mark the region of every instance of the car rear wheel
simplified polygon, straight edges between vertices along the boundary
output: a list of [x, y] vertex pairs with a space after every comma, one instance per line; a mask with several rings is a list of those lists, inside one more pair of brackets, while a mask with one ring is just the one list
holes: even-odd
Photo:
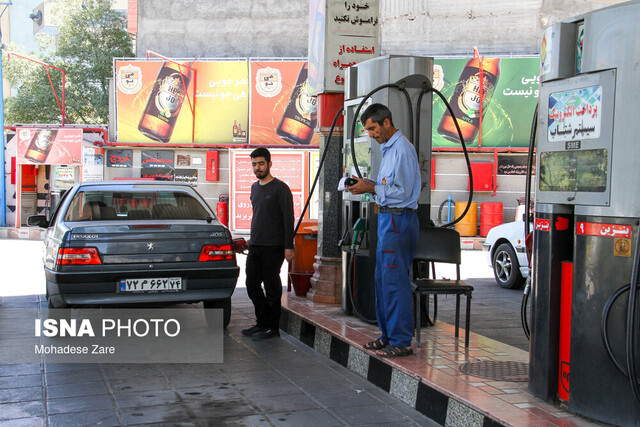
[[[220, 300], [204, 301], [203, 304], [205, 309], [223, 309], [223, 328], [226, 329], [230, 322], [231, 316], [231, 297], [224, 299]], [[207, 310], [205, 310], [205, 317], [210, 328], [211, 327], [217, 327], [215, 316], [211, 315], [213, 314]]]
[[501, 287], [508, 289], [516, 289], [521, 288], [524, 283], [524, 279], [520, 271], [519, 263], [515, 252], [512, 246], [506, 242], [499, 245], [494, 254], [492, 264], [495, 279]]

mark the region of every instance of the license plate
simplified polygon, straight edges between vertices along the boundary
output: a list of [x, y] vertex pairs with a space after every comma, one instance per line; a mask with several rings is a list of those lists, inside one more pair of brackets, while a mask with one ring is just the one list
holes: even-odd
[[173, 277], [171, 278], [148, 278], [124, 279], [120, 281], [120, 292], [175, 292], [182, 291], [182, 281], [180, 277]]

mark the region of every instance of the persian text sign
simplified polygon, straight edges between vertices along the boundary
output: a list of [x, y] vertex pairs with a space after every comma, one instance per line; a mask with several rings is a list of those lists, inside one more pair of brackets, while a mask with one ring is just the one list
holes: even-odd
[[554, 93], [549, 96], [548, 135], [549, 142], [574, 140], [595, 139], [600, 138], [601, 124], [602, 98], [602, 86], [596, 86], [563, 92]]
[[[250, 230], [252, 217], [252, 207], [250, 198], [251, 187], [257, 180], [251, 165], [250, 151], [244, 150], [231, 151], [231, 181], [232, 185], [231, 192], [231, 227], [233, 231], [244, 230]], [[288, 185], [292, 192], [294, 207], [294, 217], [298, 220], [302, 211], [308, 190], [308, 183], [307, 152], [299, 151], [294, 152], [281, 150], [277, 151], [271, 150], [272, 165], [271, 174]]]
[[309, 29], [309, 80], [311, 93], [334, 92], [344, 92], [344, 69], [363, 61], [379, 56], [379, 33], [380, 29], [379, 16], [379, 0], [360, 1], [320, 0], [312, 0], [310, 4]]
[[17, 133], [17, 164], [24, 164], [78, 165], [82, 164], [82, 129], [76, 128], [18, 128]]

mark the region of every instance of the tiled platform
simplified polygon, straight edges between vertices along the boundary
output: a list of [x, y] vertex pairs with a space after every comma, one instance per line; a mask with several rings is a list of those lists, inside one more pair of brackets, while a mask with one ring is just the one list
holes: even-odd
[[528, 363], [529, 357], [527, 352], [471, 332], [469, 349], [464, 348], [464, 330], [460, 331], [459, 339], [455, 339], [453, 325], [438, 321], [435, 326], [422, 329], [421, 346], [413, 356], [391, 359], [381, 358], [361, 348], [363, 344], [378, 337], [379, 332], [376, 326], [367, 324], [355, 317], [344, 314], [339, 306], [317, 303], [285, 292], [283, 303], [282, 329], [323, 355], [345, 366], [442, 425], [488, 426], [497, 425], [522, 426], [578, 426], [599, 425], [539, 399], [528, 392], [526, 382], [497, 381], [467, 375], [459, 372], [458, 367], [463, 363], [481, 361], [511, 361]]

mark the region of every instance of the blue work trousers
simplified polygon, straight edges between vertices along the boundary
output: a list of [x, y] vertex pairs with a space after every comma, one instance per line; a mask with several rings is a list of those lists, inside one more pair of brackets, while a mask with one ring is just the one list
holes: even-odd
[[381, 331], [381, 340], [400, 347], [407, 347], [411, 345], [413, 326], [413, 309], [411, 283], [409, 277], [409, 270], [416, 248], [419, 231], [419, 221], [416, 213], [406, 211], [401, 214], [382, 213], [378, 214], [378, 242], [376, 256], [375, 287], [376, 295], [376, 310], [378, 325]]

